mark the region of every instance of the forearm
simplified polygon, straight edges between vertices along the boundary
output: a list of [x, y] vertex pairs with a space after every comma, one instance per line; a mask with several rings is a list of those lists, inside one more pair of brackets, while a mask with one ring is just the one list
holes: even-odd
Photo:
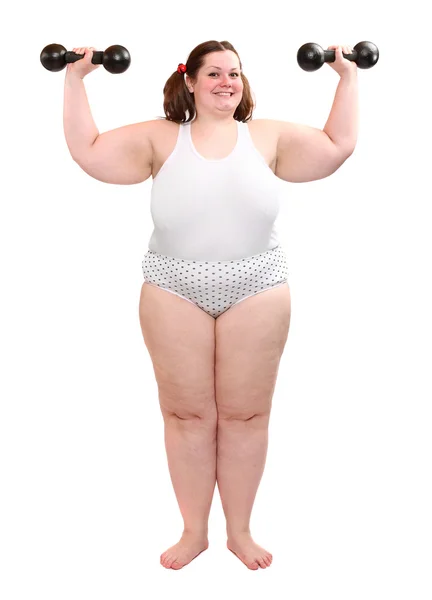
[[325, 126], [323, 130], [336, 145], [349, 152], [353, 151], [356, 145], [358, 133], [358, 91], [357, 72], [341, 76], [338, 86], [330, 114]]
[[83, 80], [75, 75], [71, 75], [67, 73], [65, 78], [63, 122], [65, 137], [70, 153], [74, 160], [79, 160], [82, 156], [86, 154], [98, 136], [99, 132], [96, 126], [92, 116]]

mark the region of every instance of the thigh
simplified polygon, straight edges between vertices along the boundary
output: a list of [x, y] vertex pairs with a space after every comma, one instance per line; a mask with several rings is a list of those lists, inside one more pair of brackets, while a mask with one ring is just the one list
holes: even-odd
[[175, 414], [181, 418], [202, 417], [216, 417], [214, 383], [215, 320], [195, 305], [171, 293], [145, 282], [142, 287], [139, 306], [140, 323], [144, 341], [151, 357], [159, 391], [159, 400], [163, 415]]
[[219, 418], [247, 419], [257, 415], [269, 413], [281, 357], [287, 340], [291, 313], [291, 298], [288, 284], [284, 284], [251, 297], [234, 306], [216, 320], [216, 345], [215, 378], [216, 401]]

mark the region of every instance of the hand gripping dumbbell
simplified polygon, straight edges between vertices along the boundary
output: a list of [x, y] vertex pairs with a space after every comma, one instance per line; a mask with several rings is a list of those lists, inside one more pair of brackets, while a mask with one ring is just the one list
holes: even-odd
[[[127, 49], [120, 45], [114, 45], [109, 47], [104, 51], [93, 51], [92, 64], [102, 64], [107, 71], [113, 74], [117, 74], [125, 72], [130, 67], [131, 58]], [[60, 71], [65, 68], [67, 63], [72, 63], [85, 57], [84, 55], [69, 51], [63, 46], [58, 44], [50, 44], [43, 49], [40, 56], [40, 60], [42, 64], [47, 70], [55, 72]]]
[[[335, 50], [325, 50], [317, 44], [313, 43], [306, 43], [298, 49], [297, 57], [297, 61], [300, 67], [306, 71], [316, 71], [326, 62], [335, 62]], [[368, 69], [374, 66], [377, 62], [379, 58], [379, 52], [377, 46], [371, 42], [364, 41], [358, 43], [354, 48], [354, 52], [348, 55], [343, 53], [343, 57], [348, 60], [356, 62], [358, 68], [364, 69]]]

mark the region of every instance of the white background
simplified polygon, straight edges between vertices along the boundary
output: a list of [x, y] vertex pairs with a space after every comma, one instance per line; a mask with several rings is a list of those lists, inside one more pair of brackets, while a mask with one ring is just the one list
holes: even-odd
[[[387, 1], [368, 6], [342, 2], [283, 3], [271, 0], [253, 7], [249, 2], [92, 2], [63, 4], [49, 0], [26, 7], [16, 5], [4, 15], [2, 91], [1, 258], [0, 564], [0, 595], [3, 600], [73, 600], [165, 598], [262, 598], [302, 600], [430, 600], [432, 595], [431, 382], [432, 297], [431, 278], [430, 94], [430, 34], [419, 2], [410, 2], [401, 13]], [[63, 131], [64, 70], [55, 74], [43, 69], [39, 59], [42, 47], [55, 42], [67, 47], [125, 45], [131, 54], [131, 67], [122, 75], [111, 75], [102, 67], [84, 79], [92, 113], [100, 132], [163, 115], [163, 85], [196, 45], [211, 39], [230, 41], [237, 50], [257, 101], [254, 117], [291, 121], [324, 128], [340, 77], [327, 65], [312, 74], [298, 68], [297, 49], [308, 41], [324, 46], [371, 41], [379, 46], [380, 60], [372, 70], [358, 70], [360, 125], [356, 151], [336, 173], [326, 179], [304, 184], [284, 183], [284, 201], [276, 226], [288, 259], [292, 305], [291, 327], [274, 394], [267, 463], [252, 515], [251, 530], [255, 541], [274, 554], [271, 568], [250, 572], [226, 547], [225, 522], [217, 487], [209, 523], [210, 548], [181, 571], [165, 570], [159, 563], [160, 554], [180, 539], [183, 524], [169, 476], [155, 376], [139, 325], [138, 304], [143, 279], [141, 265], [153, 227], [149, 209], [152, 180], [133, 186], [108, 185], [91, 178], [70, 158]]]

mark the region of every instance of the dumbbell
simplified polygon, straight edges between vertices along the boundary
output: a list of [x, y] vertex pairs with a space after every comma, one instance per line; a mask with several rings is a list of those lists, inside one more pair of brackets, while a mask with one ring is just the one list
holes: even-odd
[[[120, 45], [114, 45], [109, 47], [104, 51], [93, 51], [92, 64], [102, 64], [107, 71], [113, 74], [117, 74], [125, 72], [130, 67], [131, 58], [127, 49]], [[72, 63], [85, 57], [84, 55], [69, 51], [63, 46], [58, 44], [50, 44], [43, 49], [40, 56], [40, 60], [43, 66], [49, 71], [58, 72], [65, 68], [67, 63]]]
[[[335, 50], [325, 50], [317, 44], [313, 43], [306, 43], [299, 48], [297, 55], [297, 62], [302, 69], [309, 72], [318, 70], [326, 62], [335, 62]], [[353, 53], [347, 55], [343, 53], [343, 57], [348, 60], [356, 62], [358, 68], [364, 69], [368, 69], [374, 66], [377, 62], [379, 58], [379, 52], [377, 46], [371, 42], [364, 41], [358, 43], [354, 48]]]

